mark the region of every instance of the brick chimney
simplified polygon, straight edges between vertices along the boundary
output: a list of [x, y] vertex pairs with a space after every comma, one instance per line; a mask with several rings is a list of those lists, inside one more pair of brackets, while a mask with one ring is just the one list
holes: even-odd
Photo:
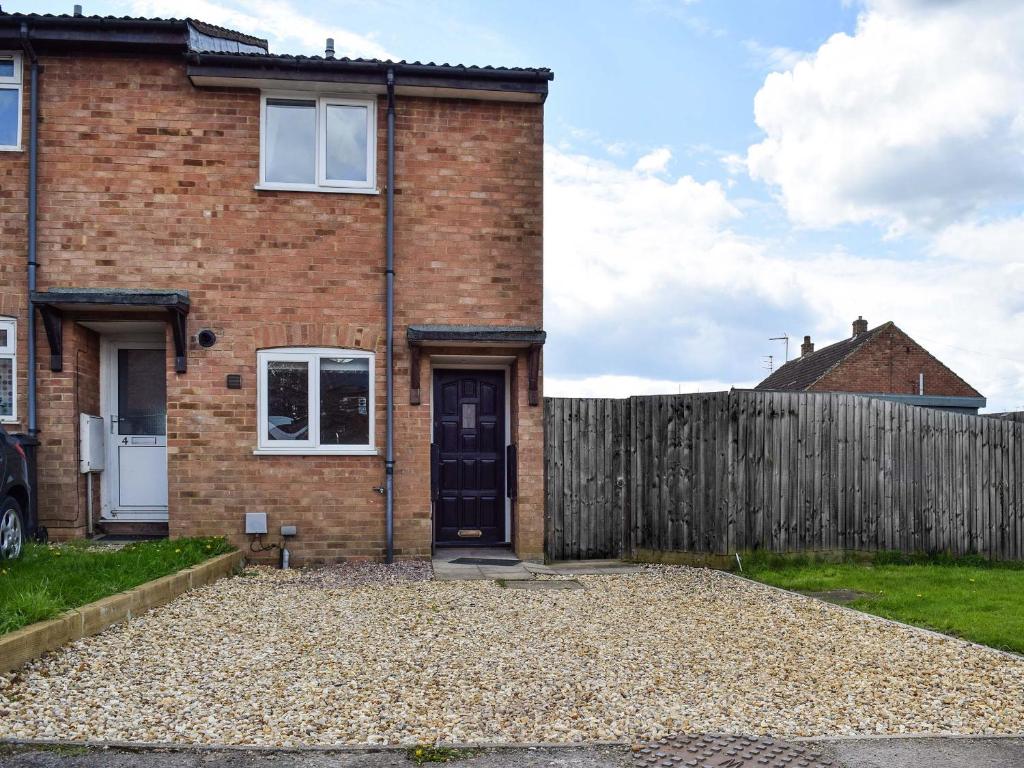
[[852, 328], [852, 336], [855, 337], [867, 332], [868, 328], [868, 322], [859, 315], [857, 320], [853, 321]]
[[805, 335], [803, 342], [801, 346], [801, 356], [805, 356], [809, 354], [814, 352], [814, 345], [809, 335]]

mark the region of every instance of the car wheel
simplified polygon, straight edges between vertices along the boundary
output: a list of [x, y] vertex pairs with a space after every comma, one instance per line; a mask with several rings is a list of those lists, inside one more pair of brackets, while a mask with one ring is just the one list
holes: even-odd
[[24, 528], [22, 508], [16, 499], [8, 496], [0, 505], [0, 560], [17, 558], [21, 554], [24, 538]]

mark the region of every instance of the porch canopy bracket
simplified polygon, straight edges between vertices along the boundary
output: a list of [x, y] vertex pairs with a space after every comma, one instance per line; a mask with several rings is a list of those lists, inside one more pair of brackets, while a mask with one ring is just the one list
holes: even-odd
[[410, 349], [410, 405], [421, 405], [420, 368], [421, 351], [423, 347], [479, 347], [528, 350], [528, 401], [531, 406], [539, 405], [539, 374], [540, 352], [546, 338], [546, 332], [539, 328], [510, 326], [443, 325], [410, 325], [407, 330], [407, 339]]
[[121, 319], [133, 319], [143, 316], [162, 313], [171, 324], [175, 355], [175, 372], [183, 373], [187, 372], [187, 354], [188, 338], [186, 321], [190, 306], [188, 292], [183, 290], [117, 289], [82, 289], [56, 288], [45, 291], [32, 291], [31, 296], [32, 305], [40, 312], [50, 349], [50, 367], [52, 371], [61, 371], [63, 367], [62, 323], [65, 315], [94, 317], [99, 316]]

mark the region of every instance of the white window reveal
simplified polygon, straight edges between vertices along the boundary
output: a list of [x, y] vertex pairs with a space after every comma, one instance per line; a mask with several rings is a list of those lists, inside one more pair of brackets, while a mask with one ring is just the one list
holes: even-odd
[[16, 321], [12, 319], [0, 318], [0, 423], [16, 422], [17, 376], [16, 353]]
[[20, 53], [8, 52], [0, 52], [0, 151], [21, 150], [22, 74], [22, 59]]
[[259, 437], [258, 454], [375, 454], [373, 421], [374, 405], [374, 353], [357, 350], [310, 348], [291, 348], [258, 351], [259, 403]]
[[336, 97], [263, 94], [262, 99], [261, 138], [261, 173], [259, 189], [376, 193], [375, 160], [376, 101], [372, 98], [344, 98]]

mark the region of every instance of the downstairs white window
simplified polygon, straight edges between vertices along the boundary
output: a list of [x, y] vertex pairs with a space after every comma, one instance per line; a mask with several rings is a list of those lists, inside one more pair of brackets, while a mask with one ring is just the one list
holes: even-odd
[[259, 454], [346, 454], [363, 455], [375, 453], [373, 421], [374, 405], [374, 354], [366, 351], [324, 348], [289, 348], [258, 351], [258, 386]]
[[16, 358], [16, 320], [0, 317], [0, 423], [16, 422], [17, 375]]

